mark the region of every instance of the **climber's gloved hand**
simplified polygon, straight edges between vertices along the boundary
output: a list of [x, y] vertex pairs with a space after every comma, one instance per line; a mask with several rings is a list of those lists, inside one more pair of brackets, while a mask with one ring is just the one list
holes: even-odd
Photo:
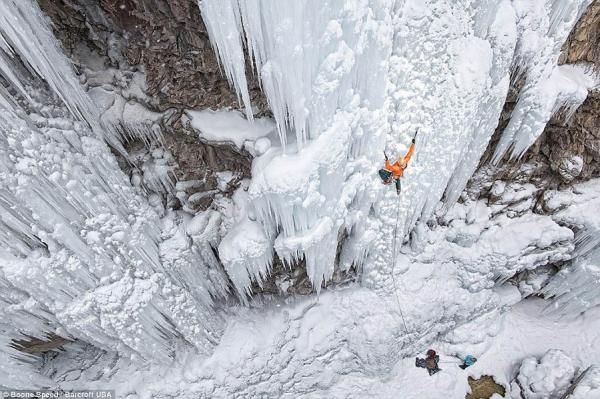
[[385, 151], [384, 152], [384, 156], [386, 161], [388, 161], [389, 160], [387, 155]]
[[418, 133], [419, 129], [417, 128], [416, 130], [413, 138], [412, 141], [413, 145], [415, 143], [416, 137]]

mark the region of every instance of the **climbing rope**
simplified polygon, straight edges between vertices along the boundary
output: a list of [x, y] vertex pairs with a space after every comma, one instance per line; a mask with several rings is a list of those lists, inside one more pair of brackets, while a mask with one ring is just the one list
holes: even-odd
[[395, 202], [397, 203], [396, 212], [396, 221], [394, 230], [392, 261], [392, 269], [391, 274], [394, 287], [394, 292], [398, 308], [404, 327], [406, 334], [410, 335], [401, 306], [398, 294], [398, 288], [396, 283], [395, 274], [395, 269], [397, 258], [397, 253], [396, 249], [397, 245], [397, 236], [399, 219], [400, 205], [400, 201], [399, 199]]

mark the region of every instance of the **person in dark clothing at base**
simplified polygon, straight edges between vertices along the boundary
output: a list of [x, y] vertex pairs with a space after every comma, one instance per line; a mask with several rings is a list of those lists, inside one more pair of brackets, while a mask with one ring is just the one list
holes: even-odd
[[424, 359], [416, 357], [416, 367], [426, 368], [430, 376], [442, 370], [438, 367], [439, 361], [439, 357], [434, 350], [430, 349], [427, 352], [427, 357]]

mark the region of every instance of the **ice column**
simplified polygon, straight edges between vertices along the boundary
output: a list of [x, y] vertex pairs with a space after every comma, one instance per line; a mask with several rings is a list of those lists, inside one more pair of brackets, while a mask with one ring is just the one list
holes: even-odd
[[[305, 262], [308, 274], [317, 290], [333, 273], [339, 235], [344, 231], [361, 230], [377, 192], [375, 174], [386, 130], [385, 107], [386, 76], [392, 35], [390, 12], [393, 1], [375, 0], [356, 2], [337, 0], [326, 2], [319, 1], [203, 0], [199, 5], [221, 61], [243, 99], [248, 96], [239, 57], [245, 44], [254, 71], [258, 75], [276, 120], [282, 147], [274, 147], [253, 162], [253, 177], [248, 190], [250, 206], [249, 219], [240, 222], [246, 232], [255, 232], [245, 240], [237, 229], [224, 238], [220, 250], [223, 260], [239, 291], [244, 292], [252, 279], [259, 280], [269, 272], [272, 250], [288, 264]], [[357, 251], [345, 256], [347, 266], [365, 254]], [[245, 256], [250, 258], [245, 267], [243, 260]]]
[[[58, 45], [37, 5], [31, 0], [0, 2], [0, 74], [10, 87], [0, 87], [0, 301], [0, 328], [12, 339], [26, 335], [42, 338], [49, 334], [85, 341], [101, 348], [135, 358], [153, 359], [172, 356], [172, 346], [183, 343], [205, 353], [211, 350], [222, 327], [221, 320], [213, 309], [213, 300], [227, 294], [225, 277], [211, 248], [217, 243], [197, 226], [187, 231], [182, 217], [176, 211], [161, 218], [142, 196], [136, 193], [105, 142], [118, 147], [117, 136], [98, 122], [98, 111], [78, 83], [78, 79]], [[211, 231], [218, 221], [212, 216]], [[56, 94], [67, 108], [54, 99]], [[47, 92], [45, 82], [53, 92]]]
[[524, 83], [509, 122], [502, 135], [493, 157], [493, 162], [498, 163], [507, 153], [513, 158], [519, 158], [541, 134], [552, 116], [564, 107], [574, 110], [584, 101], [587, 94], [573, 88], [574, 82], [565, 80], [564, 70], [557, 70], [557, 63], [562, 47], [579, 18], [592, 1], [590, 0], [554, 0], [536, 1], [521, 0], [512, 2], [517, 15], [519, 36], [514, 65], [515, 73], [514, 80], [523, 79]]

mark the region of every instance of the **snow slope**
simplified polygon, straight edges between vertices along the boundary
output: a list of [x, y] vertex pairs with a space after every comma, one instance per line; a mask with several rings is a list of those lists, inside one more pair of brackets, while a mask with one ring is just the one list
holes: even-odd
[[[81, 359], [76, 351], [69, 351], [54, 361], [50, 371], [54, 379], [62, 380], [62, 388], [77, 387], [85, 381], [88, 387], [114, 386], [118, 392], [131, 398], [162, 395], [184, 397], [207, 397], [216, 398], [239, 397], [322, 398], [328, 397], [361, 398], [395, 398], [416, 399], [463, 398], [468, 391], [467, 376], [493, 375], [507, 390], [509, 397], [519, 398], [519, 387], [513, 381], [516, 371], [538, 380], [538, 386], [557, 384], [554, 378], [560, 370], [552, 367], [550, 374], [538, 371], [537, 377], [525, 370], [550, 349], [563, 351], [561, 366], [577, 374], [595, 362], [600, 351], [600, 327], [597, 309], [583, 315], [564, 318], [544, 315], [545, 302], [539, 299], [529, 300], [518, 305], [494, 323], [495, 329], [488, 328], [489, 319], [475, 319], [463, 329], [459, 341], [443, 338], [431, 344], [440, 354], [442, 371], [432, 377], [428, 376], [425, 370], [416, 368], [412, 357], [401, 359], [387, 331], [399, 320], [393, 318], [378, 296], [367, 288], [323, 293], [317, 303], [309, 298], [259, 311], [250, 309], [240, 310], [231, 320], [216, 351], [206, 359], [189, 356], [166, 367], [155, 366], [144, 370], [132, 369], [131, 365], [118, 360], [110, 373], [101, 370], [110, 359], [89, 360], [97, 357], [88, 351]], [[455, 355], [463, 356], [475, 348], [478, 363], [464, 371], [459, 368], [460, 360]], [[582, 398], [593, 399], [595, 391]], [[82, 375], [70, 371], [85, 369]], [[546, 354], [546, 364], [551, 363]], [[90, 381], [93, 374], [97, 380]]]

